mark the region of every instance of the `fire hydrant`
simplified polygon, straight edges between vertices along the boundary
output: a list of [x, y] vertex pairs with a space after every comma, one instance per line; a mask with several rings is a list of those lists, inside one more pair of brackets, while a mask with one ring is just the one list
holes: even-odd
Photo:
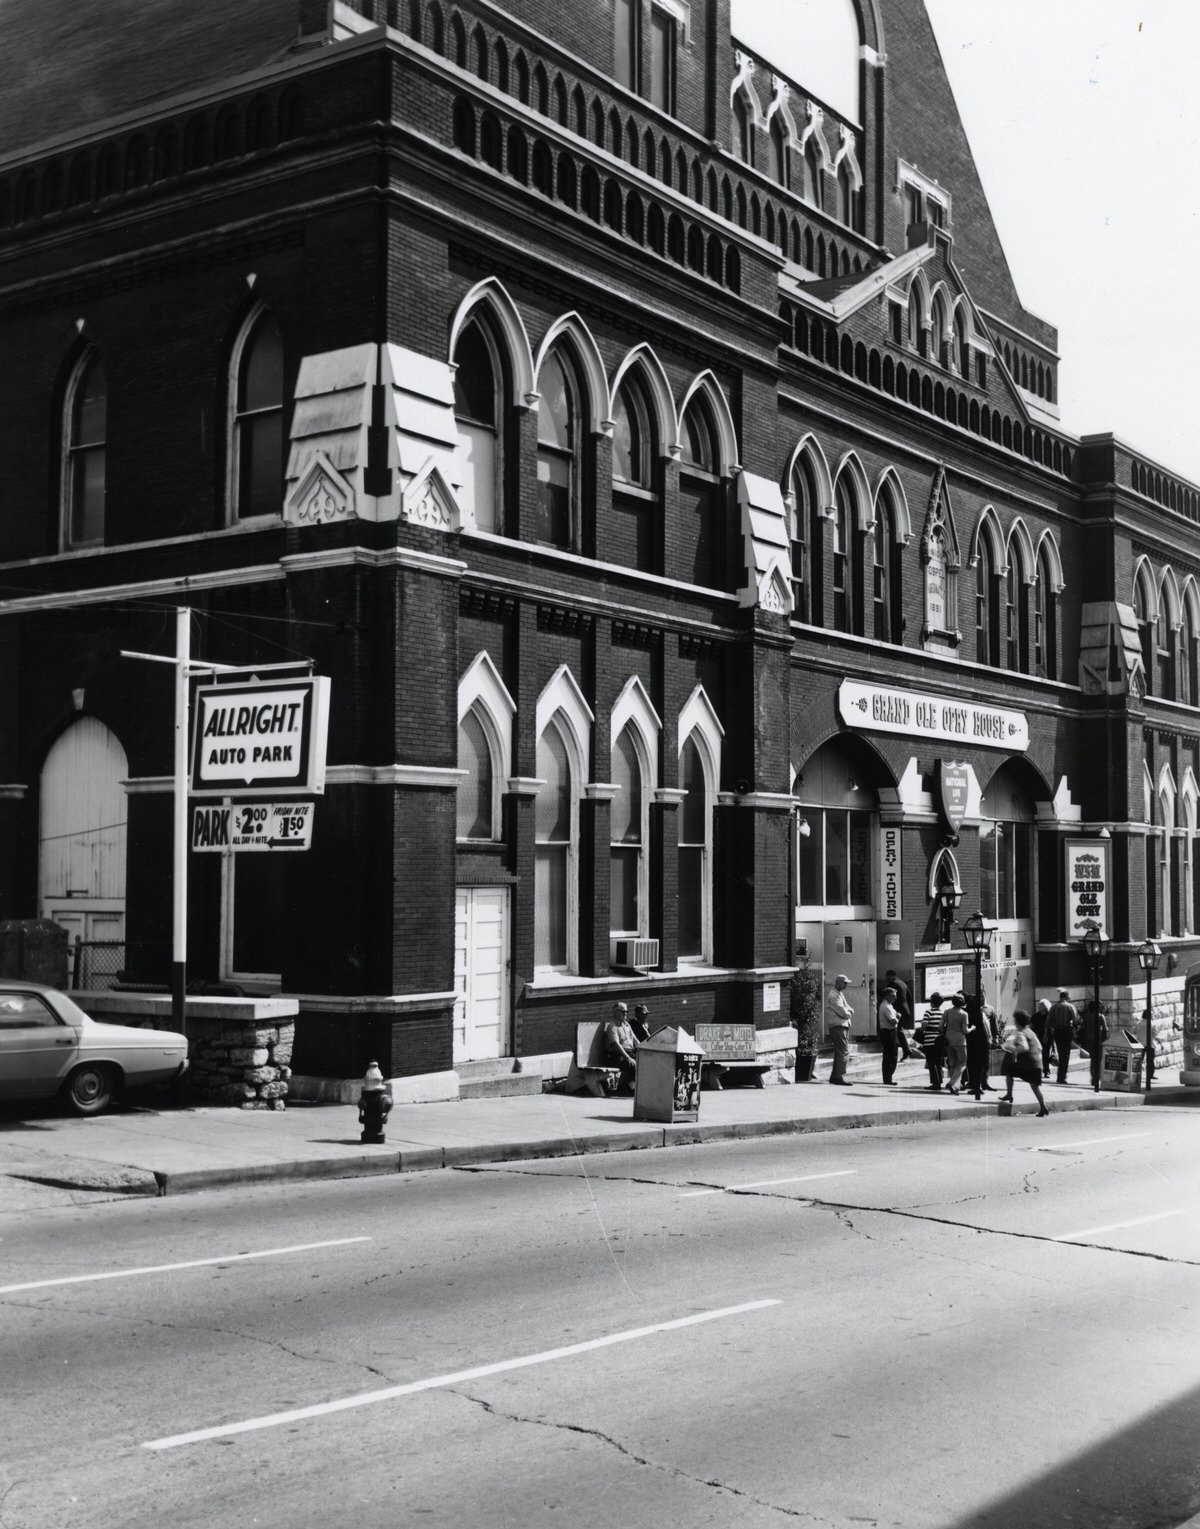
[[371, 1061], [365, 1074], [359, 1102], [359, 1119], [362, 1129], [360, 1139], [363, 1144], [381, 1144], [385, 1142], [384, 1129], [393, 1104], [392, 1097], [386, 1086], [377, 1062]]

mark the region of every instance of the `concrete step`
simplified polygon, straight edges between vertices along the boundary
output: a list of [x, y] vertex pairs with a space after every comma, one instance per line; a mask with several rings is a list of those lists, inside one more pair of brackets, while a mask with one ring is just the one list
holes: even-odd
[[454, 1064], [460, 1080], [474, 1080], [518, 1073], [520, 1069], [518, 1059], [511, 1055], [478, 1060], [457, 1062]]
[[542, 1093], [542, 1076], [540, 1072], [516, 1073], [512, 1072], [472, 1078], [463, 1078], [460, 1070], [459, 1099], [470, 1099], [536, 1095]]

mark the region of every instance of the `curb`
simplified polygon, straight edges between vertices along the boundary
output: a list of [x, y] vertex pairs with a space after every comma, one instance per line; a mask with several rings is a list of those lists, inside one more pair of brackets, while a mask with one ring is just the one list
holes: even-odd
[[[967, 1119], [1033, 1117], [1037, 1103], [1031, 1099], [1009, 1107], [1001, 1115], [995, 1104], [974, 1103], [926, 1110], [902, 1109], [872, 1116], [851, 1115], [710, 1124], [684, 1122], [633, 1130], [621, 1135], [586, 1135], [538, 1140], [440, 1147], [391, 1147], [375, 1155], [364, 1153], [333, 1159], [315, 1159], [220, 1168], [153, 1172], [160, 1196], [245, 1185], [249, 1187], [279, 1182], [309, 1181], [376, 1176], [567, 1157], [789, 1135], [804, 1135], [846, 1130], [915, 1125]], [[1052, 1114], [1143, 1107], [1147, 1099], [1141, 1094], [1075, 1098], [1056, 1102]]]

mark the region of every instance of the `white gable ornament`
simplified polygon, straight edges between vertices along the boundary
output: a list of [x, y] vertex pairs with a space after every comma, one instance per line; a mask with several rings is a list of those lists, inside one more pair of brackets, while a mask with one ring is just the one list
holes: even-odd
[[322, 525], [356, 517], [356, 495], [352, 486], [335, 467], [324, 451], [318, 449], [286, 499], [284, 509], [285, 523], [301, 526]]
[[435, 461], [431, 459], [403, 489], [401, 501], [401, 518], [408, 522], [444, 532], [457, 531], [461, 527], [462, 515], [454, 490]]

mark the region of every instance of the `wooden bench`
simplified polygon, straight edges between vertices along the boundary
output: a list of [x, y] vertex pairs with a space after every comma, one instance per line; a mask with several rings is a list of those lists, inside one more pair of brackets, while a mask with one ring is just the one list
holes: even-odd
[[705, 1050], [704, 1068], [707, 1082], [716, 1089], [722, 1089], [722, 1077], [729, 1072], [754, 1074], [754, 1087], [763, 1088], [766, 1073], [771, 1071], [771, 1064], [758, 1061], [756, 1046], [756, 1027], [751, 1023], [699, 1024], [695, 1026], [694, 1040]]
[[591, 1093], [599, 1097], [607, 1097], [620, 1085], [621, 1071], [607, 1063], [604, 1043], [605, 1021], [579, 1021], [577, 1025], [575, 1068], [580, 1080]]

